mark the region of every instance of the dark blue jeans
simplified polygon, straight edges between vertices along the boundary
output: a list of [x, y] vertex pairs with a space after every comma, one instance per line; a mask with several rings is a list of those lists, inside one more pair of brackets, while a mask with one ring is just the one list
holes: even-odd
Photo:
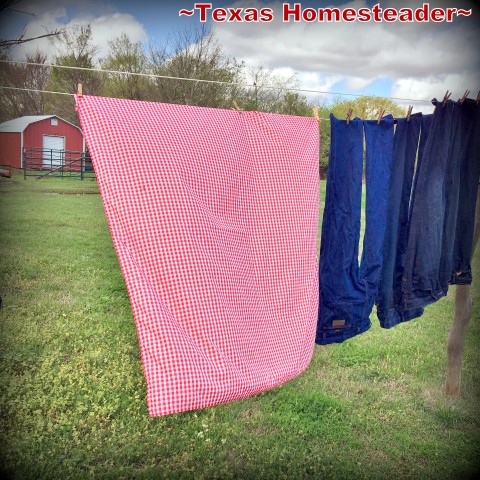
[[466, 151], [464, 147], [470, 138], [472, 122], [468, 109], [469, 102], [462, 105], [449, 100], [446, 104], [432, 100], [436, 106], [422, 161], [419, 166], [417, 183], [411, 211], [410, 227], [404, 273], [402, 280], [402, 309], [407, 310], [425, 306], [446, 295], [453, 268], [453, 254], [458, 210], [463, 206], [463, 196], [459, 196], [461, 167]]
[[480, 178], [480, 106], [473, 100], [467, 99], [464, 103], [464, 110], [466, 118], [471, 118], [472, 124], [466, 150], [463, 158], [460, 176], [460, 198], [461, 208], [459, 208], [456, 227], [454, 248], [452, 257], [453, 263], [453, 270], [450, 284], [470, 284], [472, 281], [472, 275], [470, 262], [472, 255], [472, 246], [474, 227], [474, 221], [478, 186]]
[[[320, 298], [316, 342], [322, 344], [340, 342], [366, 331], [370, 326], [370, 315], [376, 296], [382, 261], [382, 252], [393, 149], [394, 120], [391, 116], [384, 117], [378, 125], [376, 120], [366, 121], [356, 118], [347, 123], [331, 115], [331, 143], [327, 176], [327, 189], [321, 239], [320, 264]], [[363, 154], [363, 133], [365, 128], [366, 146], [366, 225], [361, 265], [358, 261], [362, 192]]]
[[413, 199], [415, 195], [416, 188], [418, 181], [418, 175], [423, 159], [424, 153], [432, 123], [433, 118], [433, 114], [422, 115], [420, 139], [418, 147], [418, 151], [416, 164], [413, 184], [410, 198], [409, 207], [409, 220], [410, 220], [412, 211], [413, 203]]
[[[422, 123], [422, 113], [411, 115], [409, 121], [405, 118], [397, 118], [393, 149], [393, 160], [388, 197], [388, 207], [383, 249], [383, 261], [376, 302], [377, 306], [377, 315], [383, 328], [390, 328], [398, 324], [423, 315], [423, 307], [407, 310], [401, 310], [401, 304], [402, 298], [401, 283], [408, 244], [409, 220], [409, 206], [414, 174], [418, 143]], [[427, 137], [428, 131], [422, 132], [422, 136]], [[419, 153], [419, 163], [422, 157]]]

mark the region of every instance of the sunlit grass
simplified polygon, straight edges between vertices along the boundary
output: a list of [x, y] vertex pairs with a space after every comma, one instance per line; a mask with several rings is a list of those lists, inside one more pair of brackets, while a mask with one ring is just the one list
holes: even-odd
[[[23, 178], [16, 176], [13, 184], [0, 181], [0, 291], [5, 303], [0, 315], [1, 378], [1, 469], [4, 477], [23, 478], [181, 478], [210, 479], [345, 478], [385, 479], [396, 478], [441, 479], [474, 478], [480, 446], [479, 387], [480, 289], [474, 288], [476, 305], [465, 348], [462, 397], [451, 401], [442, 392], [446, 355], [446, 340], [453, 315], [453, 294], [428, 308], [423, 318], [384, 331], [373, 314], [371, 331], [337, 346], [316, 347], [312, 363], [304, 374], [282, 387], [245, 400], [198, 411], [149, 419], [145, 403], [145, 385], [133, 319], [124, 282], [116, 259], [96, 183], [92, 181]], [[477, 253], [475, 267], [478, 286], [479, 257]]]

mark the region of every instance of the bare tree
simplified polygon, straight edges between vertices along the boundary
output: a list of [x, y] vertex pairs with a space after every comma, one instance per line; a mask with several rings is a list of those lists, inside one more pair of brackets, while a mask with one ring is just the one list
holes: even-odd
[[281, 113], [299, 115], [311, 115], [311, 108], [304, 96], [290, 90], [299, 87], [299, 83], [295, 75], [287, 76], [280, 75], [261, 66], [256, 69], [248, 69], [242, 68], [240, 80], [243, 84], [253, 85], [252, 87], [244, 88], [240, 94], [239, 99], [246, 110], [255, 110], [276, 113]]
[[[14, 39], [6, 39], [0, 38], [0, 50], [8, 49], [10, 47], [16, 45], [21, 44], [42, 38], [59, 36], [61, 34], [62, 30], [57, 29], [51, 32], [46, 32], [45, 34], [33, 37], [25, 38], [25, 26], [21, 33]], [[29, 12], [18, 10], [15, 6], [19, 4], [21, 0], [7, 0], [0, 3], [0, 14], [3, 15], [10, 13], [21, 13], [27, 15], [36, 16]]]
[[[49, 84], [50, 78], [49, 68], [39, 66], [46, 63], [46, 55], [38, 51], [35, 54], [26, 56], [25, 61], [31, 63], [40, 64], [41, 65], [6, 64], [2, 64], [0, 71], [0, 81], [3, 86], [14, 87], [14, 89], [2, 89], [0, 95], [0, 121], [3, 121], [25, 115], [37, 115], [47, 113], [49, 108], [48, 102], [45, 94], [32, 91], [35, 90], [45, 90]], [[4, 54], [1, 59], [8, 59], [8, 56]]]
[[[226, 57], [213, 34], [204, 28], [177, 33], [172, 46], [159, 49], [151, 48], [150, 55], [150, 72], [159, 75], [193, 79], [189, 81], [172, 79], [156, 79], [155, 83], [157, 100], [172, 103], [218, 107], [225, 106], [231, 106], [231, 97], [232, 87], [228, 84], [237, 80], [237, 70], [235, 62]], [[193, 81], [195, 79], [209, 80], [213, 83]]]

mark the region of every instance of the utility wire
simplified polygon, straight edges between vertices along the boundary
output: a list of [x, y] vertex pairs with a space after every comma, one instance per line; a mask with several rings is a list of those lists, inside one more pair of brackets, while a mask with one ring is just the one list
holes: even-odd
[[[216, 80], [199, 79], [143, 73], [130, 72], [71, 66], [48, 64], [32, 62], [25, 62], [10, 60], [0, 60], [0, 63], [5, 63], [29, 66], [36, 66], [46, 68], [55, 68], [84, 71], [122, 75], [128, 75], [152, 78], [178, 80], [205, 83], [227, 85], [248, 88], [261, 88], [306, 93], [344, 96], [359, 97], [366, 96], [363, 94], [358, 94], [335, 92], [289, 87], [284, 87], [264, 85], [246, 84]], [[404, 98], [396, 97], [386, 97], [382, 96], [377, 98], [382, 98], [399, 101], [424, 103], [431, 104], [430, 100]]]

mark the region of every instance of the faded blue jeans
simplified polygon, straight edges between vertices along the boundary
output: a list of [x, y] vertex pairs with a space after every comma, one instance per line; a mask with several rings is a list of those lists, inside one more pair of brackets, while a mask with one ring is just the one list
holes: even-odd
[[[459, 208], [456, 226], [455, 239], [452, 256], [453, 264], [453, 269], [450, 284], [470, 284], [472, 280], [471, 262], [475, 212], [478, 186], [480, 178], [480, 106], [473, 100], [467, 99], [464, 103], [464, 114], [472, 123], [468, 144], [463, 156], [460, 177], [460, 186], [461, 190], [460, 197], [461, 208]], [[463, 131], [468, 135], [468, 132]]]
[[[382, 251], [387, 209], [388, 191], [393, 152], [394, 121], [391, 116], [384, 117], [378, 125], [376, 120], [366, 121], [356, 118], [347, 123], [330, 115], [331, 125], [331, 143], [327, 176], [327, 188], [321, 238], [320, 265], [320, 296], [316, 343], [325, 344], [340, 342], [366, 331], [370, 326], [370, 315], [376, 295], [382, 262]], [[362, 192], [363, 156], [363, 143], [364, 129], [366, 145], [366, 224], [361, 265], [358, 261]]]
[[[446, 295], [455, 267], [454, 256], [462, 256], [460, 242], [456, 242], [457, 220], [461, 223], [464, 214], [458, 215], [466, 206], [466, 197], [460, 193], [461, 178], [468, 183], [473, 179], [466, 179], [462, 169], [471, 148], [475, 109], [468, 99], [463, 105], [449, 100], [445, 105], [434, 99], [435, 110], [422, 161], [419, 166], [417, 183], [412, 202], [409, 238], [402, 284], [402, 306], [404, 310], [419, 308], [434, 302]], [[477, 178], [473, 183], [479, 183]]]
[[[408, 246], [409, 220], [409, 206], [413, 183], [418, 143], [421, 127], [423, 123], [421, 112], [410, 116], [409, 120], [402, 118], [397, 118], [393, 148], [393, 160], [388, 197], [388, 212], [383, 247], [383, 257], [381, 274], [376, 301], [377, 305], [377, 314], [382, 328], [390, 328], [398, 324], [420, 316], [424, 313], [421, 307], [409, 310], [402, 310], [400, 306], [402, 299], [401, 282], [403, 274], [405, 258]], [[421, 134], [424, 139], [429, 134], [427, 130]], [[421, 163], [421, 155], [419, 155], [419, 163]]]
[[418, 175], [423, 159], [425, 148], [427, 142], [431, 127], [433, 118], [433, 114], [422, 115], [421, 131], [419, 144], [418, 147], [417, 163], [416, 164], [413, 184], [410, 198], [409, 207], [409, 222], [410, 220], [412, 211], [413, 203], [413, 199], [415, 195], [416, 188], [418, 181]]

